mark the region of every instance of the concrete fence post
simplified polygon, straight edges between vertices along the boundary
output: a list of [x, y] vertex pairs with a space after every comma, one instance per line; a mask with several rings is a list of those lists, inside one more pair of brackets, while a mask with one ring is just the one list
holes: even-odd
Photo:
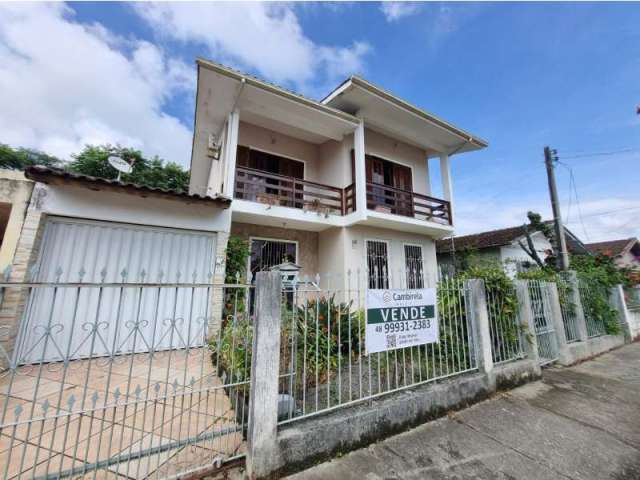
[[631, 323], [631, 317], [627, 308], [622, 285], [616, 285], [610, 289], [610, 295], [609, 295], [611, 307], [615, 309], [618, 313], [619, 323], [623, 332], [626, 343], [633, 341], [633, 331]]
[[276, 445], [278, 411], [278, 385], [281, 330], [281, 272], [272, 272], [259, 272], [256, 277], [256, 296], [255, 309], [256, 315], [254, 327], [251, 368], [250, 393], [247, 444], [247, 474], [250, 479], [266, 477], [278, 467]]
[[576, 321], [575, 324], [576, 325], [577, 341], [584, 342], [588, 340], [588, 334], [586, 325], [586, 321], [579, 289], [579, 282], [575, 271], [568, 271], [565, 275], [565, 279], [569, 286], [569, 299], [573, 307]]
[[490, 379], [493, 378], [491, 374], [493, 370], [492, 342], [491, 338], [484, 281], [480, 279], [465, 280], [465, 293], [467, 296], [467, 306], [470, 317], [475, 355], [478, 369], [482, 373], [488, 374]]
[[570, 349], [567, 340], [560, 302], [559, 292], [555, 282], [547, 282], [546, 286], [548, 290], [549, 308], [549, 312], [555, 333], [555, 338], [557, 343], [558, 361], [561, 365], [569, 365], [573, 363], [570, 353]]
[[527, 334], [525, 340], [525, 352], [528, 358], [535, 361], [537, 364], [539, 361], [539, 353], [534, 319], [532, 313], [531, 300], [529, 291], [528, 280], [515, 280], [514, 283], [518, 300], [519, 316], [520, 323], [527, 327]]

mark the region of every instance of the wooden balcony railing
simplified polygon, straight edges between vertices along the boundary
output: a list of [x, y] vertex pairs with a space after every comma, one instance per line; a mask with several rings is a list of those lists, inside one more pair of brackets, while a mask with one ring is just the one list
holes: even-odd
[[375, 183], [367, 183], [367, 209], [430, 221], [447, 225], [451, 225], [450, 202], [414, 192]]
[[[244, 167], [236, 167], [235, 198], [276, 206], [282, 206], [316, 212], [320, 214], [345, 215], [356, 211], [356, 189], [354, 184], [341, 188]], [[367, 183], [367, 209], [435, 222], [447, 225], [451, 224], [450, 206], [449, 202], [406, 190], [379, 184]]]
[[325, 214], [345, 215], [344, 192], [342, 188], [322, 184], [244, 167], [237, 167], [236, 172], [235, 198], [253, 201], [270, 205], [290, 207]]

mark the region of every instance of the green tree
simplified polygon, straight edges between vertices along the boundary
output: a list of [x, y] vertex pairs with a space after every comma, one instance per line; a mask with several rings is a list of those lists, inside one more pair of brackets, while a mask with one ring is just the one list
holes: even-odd
[[[541, 215], [535, 212], [530, 211], [526, 213], [530, 224], [523, 225], [526, 242], [526, 246], [523, 241], [519, 240], [518, 242], [520, 246], [538, 266], [541, 269], [549, 268], [554, 269], [556, 256], [555, 247], [555, 239], [553, 233], [553, 229], [546, 223], [542, 221]], [[544, 259], [541, 259], [537, 252], [531, 234], [539, 231], [543, 233], [544, 236], [548, 239], [552, 246], [551, 254]]]
[[132, 167], [131, 173], [121, 175], [121, 180], [127, 182], [181, 192], [187, 191], [189, 182], [189, 172], [176, 163], [166, 162], [156, 156], [148, 160], [139, 150], [118, 146], [108, 145], [87, 145], [80, 153], [72, 155], [73, 160], [67, 165], [67, 169], [74, 172], [106, 179], [116, 179], [119, 172], [108, 163], [109, 156], [117, 156], [128, 162]]
[[21, 148], [14, 149], [8, 145], [0, 144], [0, 168], [23, 170], [31, 166], [40, 165], [51, 167], [64, 168], [72, 172], [113, 180], [118, 179], [118, 171], [109, 164], [108, 156], [117, 156], [128, 162], [132, 167], [131, 174], [121, 174], [122, 181], [180, 192], [188, 191], [190, 173], [174, 162], [166, 162], [156, 156], [148, 159], [138, 150], [117, 145], [86, 145], [80, 153], [72, 155], [72, 161], [67, 163], [56, 157], [36, 150]]
[[15, 149], [5, 144], [0, 144], [0, 168], [19, 170], [23, 170], [29, 166], [38, 165], [43, 165], [52, 167], [56, 167], [62, 165], [62, 161], [56, 157], [33, 149], [19, 148]]

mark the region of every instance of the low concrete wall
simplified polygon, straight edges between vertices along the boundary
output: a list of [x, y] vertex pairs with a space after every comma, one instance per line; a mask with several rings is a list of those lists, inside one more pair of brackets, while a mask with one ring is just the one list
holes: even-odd
[[582, 342], [576, 342], [567, 344], [567, 360], [562, 362], [565, 367], [588, 359], [613, 349], [625, 345], [625, 340], [623, 336], [605, 335], [604, 336], [594, 337], [588, 339]]
[[492, 372], [495, 390], [505, 390], [515, 388], [526, 383], [540, 379], [542, 374], [538, 359], [525, 359], [496, 366]]
[[447, 414], [451, 410], [461, 409], [487, 398], [498, 389], [510, 388], [540, 378], [540, 368], [535, 361], [524, 360], [494, 367], [490, 374], [475, 373], [390, 394], [371, 401], [340, 409], [279, 427], [275, 456], [277, 468], [269, 478], [276, 478], [302, 470], [316, 463], [329, 460], [336, 454], [354, 450]]

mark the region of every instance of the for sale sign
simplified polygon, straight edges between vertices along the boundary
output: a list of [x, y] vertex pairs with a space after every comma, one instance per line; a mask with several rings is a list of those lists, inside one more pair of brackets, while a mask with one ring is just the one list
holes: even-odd
[[436, 288], [405, 290], [396, 289], [378, 290], [368, 290], [366, 300], [367, 319], [366, 324], [366, 350], [368, 354], [378, 352], [438, 342], [439, 335], [438, 330]]

